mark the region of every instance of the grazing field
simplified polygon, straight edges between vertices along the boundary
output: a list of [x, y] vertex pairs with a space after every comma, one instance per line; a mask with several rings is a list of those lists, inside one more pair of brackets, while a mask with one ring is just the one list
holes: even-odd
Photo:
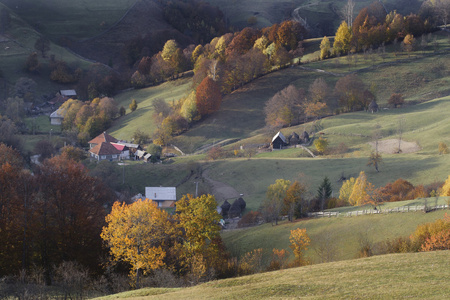
[[296, 298], [311, 299], [448, 299], [450, 292], [448, 281], [450, 277], [450, 269], [448, 265], [449, 251], [388, 255], [308, 266], [241, 277], [209, 282], [194, 287], [177, 289], [157, 288], [149, 288], [98, 298], [99, 300], [120, 299], [292, 299]]
[[8, 5], [16, 13], [38, 30], [52, 38], [70, 37], [73, 38], [89, 38], [106, 30], [122, 17], [129, 8], [133, 6], [136, 0], [98, 0], [94, 1], [76, 0], [67, 1], [53, 0], [2, 0], [2, 2]]
[[[27, 77], [32, 79], [37, 83], [36, 94], [39, 95], [45, 94], [53, 96], [59, 89], [72, 89], [74, 85], [60, 84], [54, 82], [49, 79], [50, 71], [48, 64], [51, 56], [54, 55], [55, 59], [65, 61], [71, 68], [79, 68], [87, 70], [92, 63], [79, 57], [63, 48], [51, 42], [50, 49], [44, 59], [40, 54], [38, 59], [42, 67], [39, 73], [32, 73], [25, 71], [25, 64], [28, 57], [31, 53], [36, 51], [34, 48], [34, 44], [41, 34], [25, 22], [18, 16], [11, 12], [11, 26], [0, 40], [0, 69], [4, 78], [10, 85], [14, 85], [17, 80], [22, 77]], [[1, 3], [0, 8], [5, 7]]]
[[[177, 101], [181, 98], [186, 97], [190, 91], [191, 82], [188, 78], [175, 81], [170, 81], [155, 87], [129, 91], [121, 93], [114, 98], [119, 106], [124, 106], [127, 111], [126, 115], [118, 119], [108, 131], [112, 135], [118, 139], [131, 140], [133, 133], [138, 129], [151, 135], [157, 127], [153, 119], [153, 109], [151, 105], [153, 100], [159, 98], [163, 99], [167, 102]], [[133, 113], [129, 109], [129, 105], [133, 98], [138, 102], [138, 108]]]
[[276, 226], [269, 224], [238, 230], [225, 231], [221, 234], [228, 249], [235, 256], [239, 257], [254, 249], [262, 248], [266, 264], [270, 258], [274, 248], [289, 250], [289, 240], [290, 230], [298, 228], [306, 228], [307, 232], [311, 239], [311, 244], [305, 254], [312, 263], [322, 262], [316, 251], [324, 243], [330, 246], [330, 251], [336, 261], [357, 258], [361, 239], [369, 241], [375, 253], [377, 253], [377, 243], [400, 237], [409, 237], [418, 225], [442, 218], [448, 210], [440, 210], [429, 213], [418, 212], [400, 213], [346, 217], [338, 217], [307, 219], [302, 219], [292, 223], [286, 221]]

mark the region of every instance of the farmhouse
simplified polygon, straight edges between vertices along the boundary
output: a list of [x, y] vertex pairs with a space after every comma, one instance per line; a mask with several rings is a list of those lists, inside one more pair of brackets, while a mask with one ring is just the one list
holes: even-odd
[[163, 208], [173, 207], [176, 201], [176, 187], [146, 187], [145, 190], [145, 196], [146, 198], [156, 202], [158, 206], [158, 207]]
[[114, 147], [111, 143], [105, 142], [100, 142], [102, 143], [98, 144], [89, 150], [90, 156], [90, 157], [95, 159], [98, 161], [107, 160], [114, 161], [119, 160], [121, 153], [121, 151]]
[[98, 145], [102, 143], [117, 143], [118, 141], [118, 140], [105, 132], [102, 133], [90, 141], [88, 142], [90, 146], [90, 150], [91, 149]]
[[272, 149], [281, 149], [288, 144], [286, 139], [284, 135], [279, 131], [273, 138], [271, 144]]

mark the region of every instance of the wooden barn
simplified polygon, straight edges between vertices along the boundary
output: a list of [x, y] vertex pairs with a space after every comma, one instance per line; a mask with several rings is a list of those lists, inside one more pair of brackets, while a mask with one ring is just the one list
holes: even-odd
[[284, 135], [279, 131], [273, 138], [271, 144], [272, 149], [281, 149], [288, 144], [286, 139]]

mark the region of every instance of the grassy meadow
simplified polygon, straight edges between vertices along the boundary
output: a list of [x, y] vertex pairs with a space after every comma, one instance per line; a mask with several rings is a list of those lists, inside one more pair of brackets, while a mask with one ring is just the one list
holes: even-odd
[[[27, 77], [33, 79], [37, 84], [37, 94], [54, 94], [60, 89], [69, 89], [74, 87], [70, 85], [59, 84], [52, 81], [48, 78], [50, 71], [48, 68], [48, 61], [53, 54], [57, 60], [63, 60], [70, 66], [74, 68], [88, 69], [91, 63], [68, 51], [64, 48], [51, 42], [49, 51], [44, 59], [40, 54], [38, 59], [42, 67], [39, 74], [32, 74], [25, 71], [25, 64], [28, 57], [32, 52], [35, 52], [34, 45], [36, 41], [40, 37], [40, 33], [27, 24], [22, 18], [15, 14], [11, 9], [11, 25], [2, 39], [0, 43], [0, 69], [5, 79], [12, 85], [21, 77]], [[0, 8], [5, 7], [0, 2]]]
[[[153, 109], [151, 105], [153, 100], [159, 98], [163, 99], [168, 102], [176, 101], [188, 95], [191, 87], [191, 79], [181, 79], [174, 81], [170, 81], [157, 86], [143, 89], [129, 91], [121, 93], [114, 97], [119, 107], [123, 106], [127, 109], [127, 114], [116, 121], [108, 131], [112, 135], [119, 139], [130, 140], [134, 132], [139, 129], [151, 135], [157, 127], [153, 118]], [[129, 106], [133, 99], [137, 100], [138, 106], [137, 110], [133, 112], [130, 111]]]
[[213, 281], [192, 287], [179, 289], [155, 288], [147, 288], [99, 298], [97, 300], [122, 299], [295, 299], [299, 298], [307, 299], [447, 299], [450, 294], [450, 288], [448, 284], [450, 277], [450, 271], [448, 264], [449, 251], [402, 254], [396, 254], [308, 266], [221, 280]]
[[136, 0], [98, 0], [94, 1], [76, 0], [67, 1], [53, 0], [17, 0], [15, 1], [9, 0], [0, 1], [9, 4], [13, 11], [18, 14], [31, 25], [52, 38], [68, 37], [75, 38], [89, 38], [106, 30], [122, 17], [127, 10], [135, 4]]
[[[402, 237], [409, 237], [420, 224], [431, 222], [443, 217], [448, 210], [441, 210], [428, 213], [419, 212], [399, 213], [345, 217], [339, 217], [304, 219], [292, 223], [285, 221], [276, 226], [269, 224], [238, 230], [224, 231], [222, 237], [229, 251], [235, 256], [239, 257], [252, 250], [262, 248], [264, 261], [267, 263], [271, 256], [273, 248], [290, 250], [289, 245], [290, 230], [298, 228], [305, 228], [311, 239], [311, 245], [305, 254], [312, 263], [320, 263], [321, 259], [316, 250], [325, 244], [330, 246], [335, 261], [357, 258], [361, 239], [368, 240], [377, 252], [376, 244], [387, 240]], [[291, 251], [291, 259], [294, 257]]]

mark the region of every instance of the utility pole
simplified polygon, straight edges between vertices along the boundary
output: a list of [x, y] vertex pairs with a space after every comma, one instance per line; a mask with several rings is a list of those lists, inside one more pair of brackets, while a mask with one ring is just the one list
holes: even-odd
[[193, 182], [196, 184], [195, 195], [196, 199], [198, 196], [198, 183], [200, 182]]

